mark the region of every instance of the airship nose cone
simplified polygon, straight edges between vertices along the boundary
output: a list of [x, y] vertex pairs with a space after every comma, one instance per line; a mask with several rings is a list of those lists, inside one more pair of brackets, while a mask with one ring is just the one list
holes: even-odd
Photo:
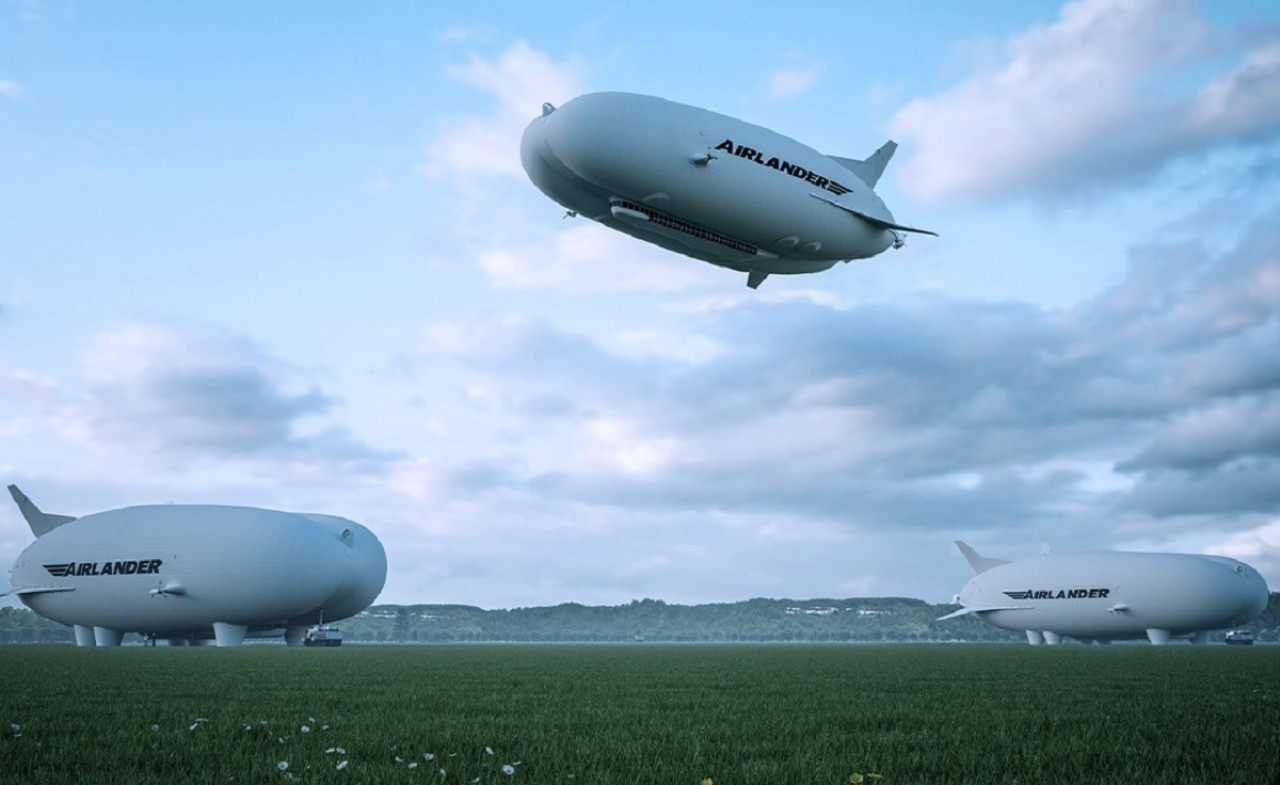
[[1251, 621], [1262, 613], [1266, 609], [1269, 598], [1269, 590], [1264, 578], [1251, 566], [1240, 563], [1236, 573], [1246, 581], [1247, 588], [1242, 592], [1243, 598], [1241, 612], [1238, 617], [1240, 620], [1234, 623], [1243, 623]]
[[339, 526], [345, 524], [332, 543], [331, 553], [334, 557], [333, 576], [336, 580], [331, 586], [328, 596], [320, 602], [326, 619], [336, 619], [354, 615], [374, 601], [383, 589], [387, 570], [385, 550], [376, 536], [364, 526], [342, 519], [334, 519]]
[[1268, 604], [1269, 592], [1265, 579], [1251, 566], [1232, 558], [1217, 556], [1209, 556], [1208, 558], [1220, 565], [1217, 581], [1222, 590], [1221, 596], [1230, 598], [1232, 606], [1231, 624], [1243, 624], [1251, 621], [1263, 612]]
[[549, 168], [560, 176], [585, 181], [605, 190], [616, 191], [634, 174], [633, 167], [644, 169], [645, 146], [636, 144], [640, 128], [649, 123], [646, 114], [633, 109], [616, 95], [596, 93], [577, 97], [554, 109], [535, 118], [526, 129], [521, 146], [522, 161], [527, 171], [537, 181], [529, 166]]
[[548, 125], [553, 115], [545, 114], [533, 119], [523, 132], [520, 148], [520, 155], [522, 166], [530, 179], [543, 193], [556, 199], [557, 182], [565, 176], [559, 171], [564, 167], [559, 164], [548, 140]]
[[520, 149], [520, 153], [522, 165], [526, 172], [531, 178], [535, 176], [538, 162], [545, 147], [545, 132], [543, 126], [544, 117], [538, 116], [527, 126], [522, 135]]

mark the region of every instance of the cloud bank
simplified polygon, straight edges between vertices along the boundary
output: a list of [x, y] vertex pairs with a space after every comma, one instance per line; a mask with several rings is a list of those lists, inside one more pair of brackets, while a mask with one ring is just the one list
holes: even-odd
[[[1184, 0], [1159, 0], [1138, 3], [1121, 0], [1079, 0], [1064, 6], [1058, 20], [1011, 36], [997, 62], [985, 64], [945, 92], [911, 101], [891, 119], [892, 132], [910, 155], [898, 172], [903, 187], [918, 200], [943, 204], [994, 199], [1029, 193], [1042, 197], [1095, 192], [1111, 185], [1140, 182], [1174, 162], [1229, 145], [1268, 142], [1280, 136], [1280, 34], [1253, 40], [1243, 57], [1223, 68], [1217, 63], [1227, 44], [1196, 15], [1194, 5]], [[1186, 74], [1213, 69], [1216, 75], [1198, 80]]]

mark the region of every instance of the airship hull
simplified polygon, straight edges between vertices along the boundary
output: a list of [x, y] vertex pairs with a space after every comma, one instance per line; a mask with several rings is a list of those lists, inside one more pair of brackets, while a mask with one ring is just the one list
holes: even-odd
[[959, 592], [958, 599], [963, 608], [950, 616], [972, 613], [1001, 628], [1027, 632], [1030, 642], [1057, 642], [1063, 635], [1087, 641], [1101, 641], [1145, 638], [1154, 643], [1165, 643], [1171, 638], [1192, 637], [1202, 641], [1207, 631], [1232, 627], [1251, 621], [1267, 606], [1268, 594], [1266, 583], [1253, 567], [1230, 558], [1187, 554], [1113, 552], [1109, 553], [1053, 554], [987, 565]]
[[653, 97], [619, 93], [596, 93], [577, 97], [557, 109], [549, 106], [526, 128], [521, 145], [522, 164], [534, 184], [548, 196], [573, 212], [643, 240], [698, 259], [743, 272], [792, 274], [822, 271], [841, 261], [871, 257], [900, 242], [899, 225], [863, 176], [874, 182], [880, 172], [857, 174], [850, 167], [866, 163], [830, 157], [774, 131], [710, 111]]
[[131, 631], [171, 640], [214, 638], [237, 642], [248, 634], [288, 632], [292, 644], [306, 626], [350, 617], [371, 604], [383, 587], [386, 573], [385, 552], [374, 534], [356, 522], [332, 516], [298, 514], [253, 508], [204, 505], [165, 505], [127, 508], [89, 515], [64, 523], [43, 534], [17, 558], [10, 575], [12, 590], [32, 611], [77, 628], [77, 641], [87, 643], [87, 630], [94, 630], [97, 642], [117, 643], [122, 632]]

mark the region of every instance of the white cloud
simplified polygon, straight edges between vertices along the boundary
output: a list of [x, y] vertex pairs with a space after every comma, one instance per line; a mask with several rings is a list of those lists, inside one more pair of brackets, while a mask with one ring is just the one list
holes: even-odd
[[446, 118], [443, 127], [429, 146], [423, 172], [432, 177], [454, 177], [462, 184], [475, 175], [524, 177], [518, 154], [520, 137], [525, 127], [539, 112], [543, 102], [559, 103], [583, 92], [580, 68], [572, 64], [553, 62], [549, 56], [533, 49], [525, 41], [518, 41], [493, 61], [472, 54], [466, 64], [451, 67], [447, 74], [454, 80], [475, 88], [495, 98], [498, 102], [490, 113], [483, 115], [457, 115]]
[[79, 378], [67, 380], [45, 379], [17, 369], [0, 374], [0, 391], [18, 402], [24, 413], [0, 423], [0, 431], [30, 437], [39, 433], [93, 452], [129, 456], [130, 463], [182, 463], [197, 459], [226, 461], [273, 456], [286, 462], [377, 461], [386, 457], [350, 438], [345, 429], [324, 423], [337, 403], [302, 372], [268, 356], [247, 340], [215, 328], [171, 321], [131, 320], [92, 336], [87, 341]]
[[703, 335], [691, 334], [686, 327], [684, 331], [662, 331], [650, 329], [626, 330], [603, 339], [610, 350], [621, 355], [636, 358], [652, 357], [661, 358], [691, 365], [701, 365], [725, 354], [727, 349], [722, 342]]
[[1185, 0], [1160, 0], [1138, 3], [1121, 0], [1080, 0], [1067, 4], [1054, 24], [1035, 27], [1009, 39], [1004, 60], [995, 67], [982, 67], [944, 93], [910, 102], [892, 119], [892, 130], [910, 157], [896, 172], [904, 188], [921, 200], [943, 202], [997, 197], [1019, 192], [1046, 194], [1093, 189], [1104, 183], [1150, 175], [1174, 159], [1238, 138], [1270, 138], [1280, 132], [1280, 45], [1272, 40], [1243, 55], [1243, 63], [1231, 73], [1209, 81], [1198, 92], [1178, 93], [1184, 66], [1197, 64], [1215, 51], [1215, 36]]
[[1124, 519], [1152, 516], [1181, 523], [1212, 512], [1238, 522], [1274, 505], [1280, 450], [1276, 365], [1259, 361], [1280, 351], [1276, 309], [1255, 282], [1270, 280], [1275, 258], [1272, 216], [1260, 219], [1236, 249], [1219, 255], [1178, 244], [1137, 249], [1129, 277], [1112, 290], [1067, 310], [1043, 310], [1024, 304], [966, 302], [930, 295], [892, 304], [835, 305], [809, 300], [748, 299], [684, 313], [684, 331], [698, 340], [688, 353], [650, 349], [648, 334], [582, 335], [532, 320], [434, 328], [421, 357], [463, 363], [470, 374], [468, 405], [506, 431], [554, 433], [563, 449], [517, 466], [530, 444], [495, 449], [511, 470], [484, 475], [509, 488], [539, 487], [544, 499], [607, 507], [784, 514], [902, 528], [1004, 528], [1034, 519], [1104, 526], [1098, 511], [1120, 508]]
[[1273, 128], [1280, 120], [1280, 40], [1265, 43], [1256, 50], [1249, 53], [1238, 69], [1207, 84], [1196, 97], [1187, 114], [1189, 131], [1205, 135], [1247, 133], [1260, 129]]
[[[592, 420], [587, 424], [588, 431], [601, 448], [608, 463], [617, 467], [624, 475], [633, 476], [656, 475], [661, 470], [670, 466], [672, 459], [678, 454], [681, 444], [675, 437], [663, 437], [647, 434], [644, 425], [616, 417], [600, 417]], [[589, 460], [592, 465], [596, 464], [596, 460]]]
[[606, 228], [585, 218], [576, 218], [570, 227], [553, 233], [548, 244], [538, 243], [545, 238], [524, 237], [520, 248], [492, 248], [479, 254], [479, 263], [494, 284], [501, 288], [545, 288], [574, 293], [640, 291], [660, 292], [679, 291], [698, 286], [725, 282], [732, 273], [715, 268], [703, 262], [654, 248], [638, 240]]
[[766, 97], [777, 100], [789, 98], [804, 94], [811, 90], [818, 81], [821, 75], [821, 69], [814, 67], [809, 68], [788, 68], [776, 71], [769, 75], [766, 82], [765, 93]]
[[1209, 402], [1174, 417], [1151, 445], [1132, 461], [1126, 464], [1126, 469], [1139, 470], [1153, 467], [1197, 470], [1210, 469], [1254, 455], [1280, 456], [1280, 397], [1260, 399], [1249, 397]]
[[1250, 563], [1257, 567], [1264, 561], [1273, 568], [1280, 568], [1280, 519], [1275, 519], [1251, 529], [1234, 533], [1221, 542], [1211, 547], [1209, 553], [1231, 557]]

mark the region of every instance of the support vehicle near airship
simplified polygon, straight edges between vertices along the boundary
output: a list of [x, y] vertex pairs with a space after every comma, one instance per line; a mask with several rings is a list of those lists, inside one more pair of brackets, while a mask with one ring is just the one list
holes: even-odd
[[1211, 631], [1237, 626], [1255, 619], [1268, 605], [1268, 587], [1259, 573], [1249, 565], [1228, 557], [1166, 553], [1108, 552], [1059, 554], [1048, 553], [1015, 561], [983, 557], [959, 540], [957, 545], [977, 574], [961, 590], [956, 600], [964, 607], [939, 620], [974, 614], [1003, 629], [1025, 631], [1029, 644], [1059, 644], [1063, 636], [1099, 643], [1125, 639], [1148, 639], [1153, 645], [1167, 644], [1171, 638], [1189, 637], [1193, 643], [1207, 643]]
[[337, 516], [283, 512], [249, 507], [173, 504], [131, 507], [76, 517], [43, 513], [15, 485], [8, 488], [37, 539], [21, 553], [10, 572], [11, 593], [40, 615], [72, 626], [79, 646], [118, 646], [125, 632], [135, 632], [176, 645], [214, 641], [219, 646], [238, 646], [245, 638], [284, 635], [289, 646], [301, 645], [307, 627], [349, 617], [369, 606], [381, 591], [386, 577], [386, 553], [376, 536], [362, 525]]
[[936, 234], [899, 223], [873, 190], [897, 146], [891, 140], [865, 160], [828, 156], [777, 132], [711, 111], [648, 96], [609, 92], [580, 95], [557, 108], [548, 103], [522, 134], [521, 161], [529, 177], [543, 193], [569, 210], [569, 215], [583, 215], [606, 226], [678, 253], [748, 274], [748, 286], [755, 288], [769, 275], [812, 273], [829, 269], [838, 262], [871, 257], [903, 244], [905, 232]]

